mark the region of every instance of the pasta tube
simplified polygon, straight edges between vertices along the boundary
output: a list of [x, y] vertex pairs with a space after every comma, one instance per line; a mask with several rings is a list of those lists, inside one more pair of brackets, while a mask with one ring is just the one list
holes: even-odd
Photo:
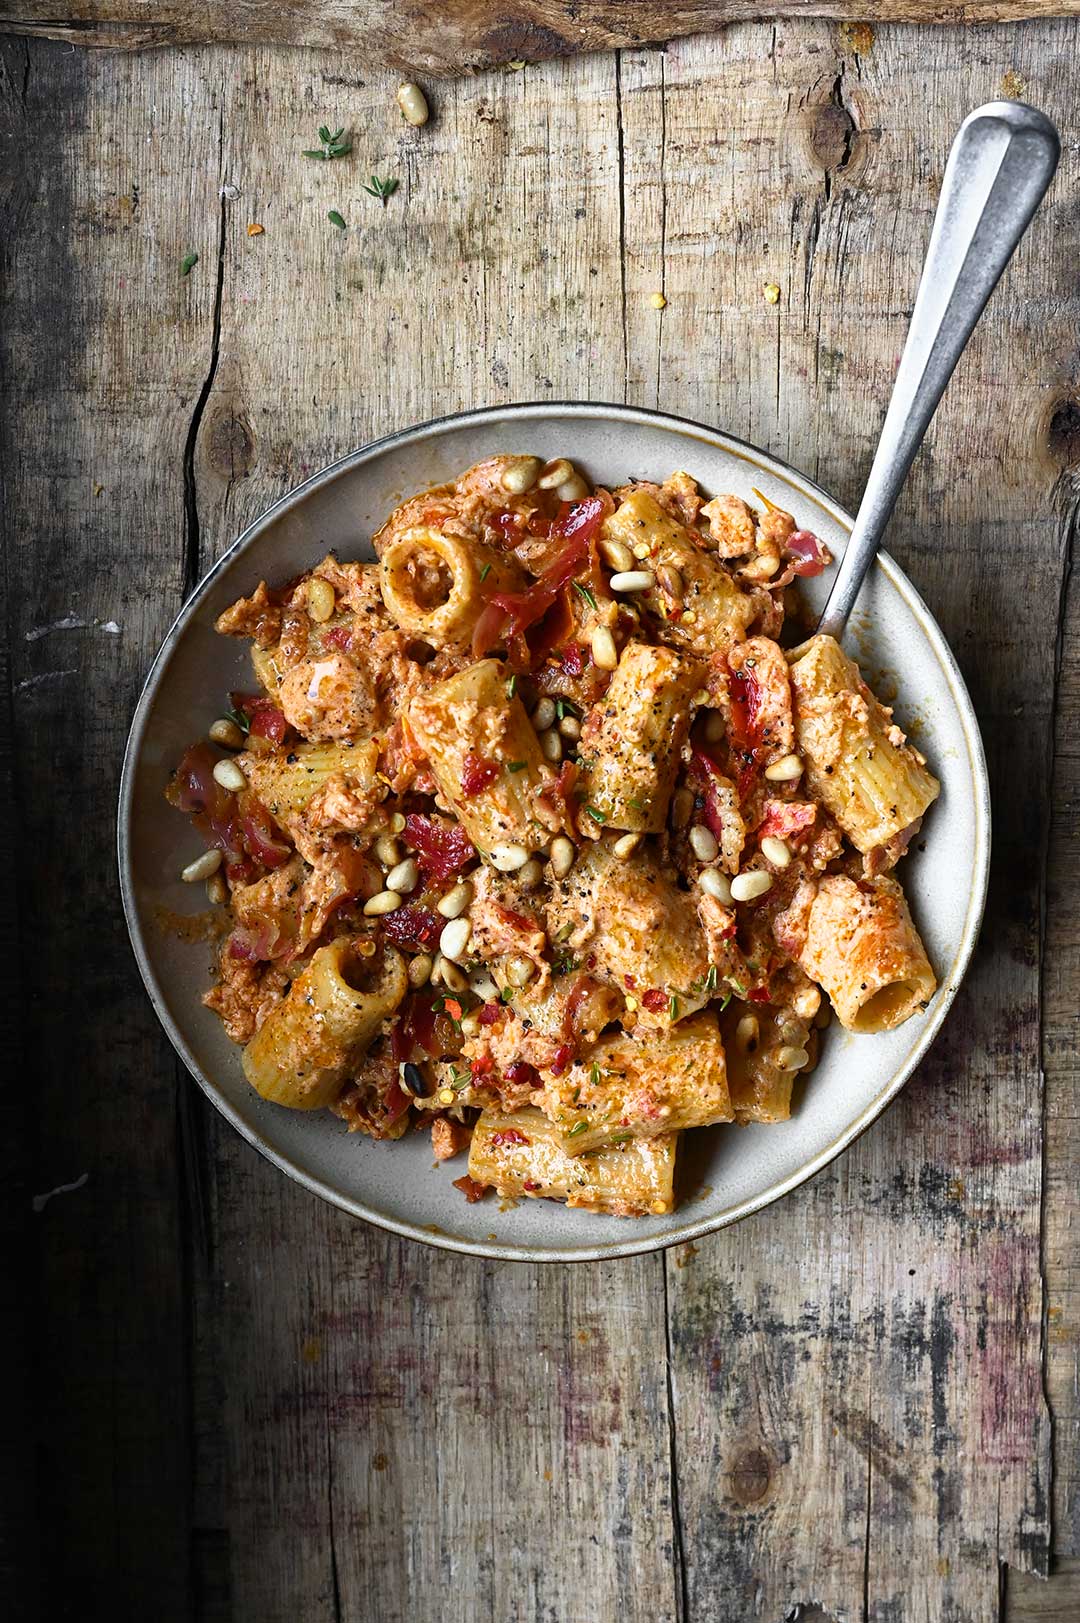
[[584, 778], [588, 801], [613, 829], [658, 833], [664, 829], [672, 791], [691, 717], [691, 696], [697, 685], [696, 663], [666, 648], [632, 641], [625, 647], [607, 692], [589, 715], [582, 730], [581, 753], [589, 762]]
[[706, 937], [687, 894], [678, 890], [662, 870], [652, 850], [643, 846], [626, 862], [615, 857], [610, 839], [604, 838], [582, 851], [567, 877], [555, 887], [547, 911], [548, 935], [572, 954], [587, 953], [589, 972], [634, 997], [639, 1023], [664, 1027], [703, 1006], [711, 995], [703, 988], [710, 965]]
[[377, 740], [365, 739], [352, 744], [343, 741], [323, 742], [298, 741], [287, 750], [268, 753], [247, 752], [241, 759], [250, 786], [258, 798], [278, 821], [302, 811], [331, 777], [341, 774], [348, 789], [370, 789], [375, 785], [379, 746]]
[[469, 646], [475, 625], [490, 593], [521, 590], [525, 577], [514, 559], [475, 539], [466, 539], [425, 526], [412, 527], [395, 536], [380, 555], [380, 583], [385, 606], [402, 630], [437, 647], [461, 650]]
[[732, 1000], [719, 1019], [727, 1060], [727, 1074], [735, 1120], [741, 1124], [752, 1122], [776, 1122], [790, 1119], [794, 1080], [810, 1060], [806, 1046], [810, 1040], [810, 1028], [789, 1009]]
[[[757, 610], [754, 603], [713, 556], [698, 546], [689, 530], [668, 514], [647, 491], [638, 490], [628, 497], [604, 523], [603, 534], [633, 549], [644, 545], [649, 549], [640, 566], [654, 572], [660, 565], [677, 570], [682, 583], [683, 617], [668, 620], [666, 634], [705, 656], [742, 639]], [[668, 603], [659, 589], [641, 594], [646, 607], [659, 616], [668, 614]]]
[[350, 940], [344, 936], [315, 952], [308, 967], [294, 980], [285, 999], [269, 1015], [242, 1053], [244, 1075], [263, 1099], [295, 1109], [320, 1109], [330, 1104], [342, 1086], [353, 1063], [372, 1041], [382, 1022], [403, 1000], [408, 988], [404, 958], [394, 949], [386, 946], [381, 959], [364, 960], [355, 954]]
[[651, 1138], [659, 1134], [733, 1119], [727, 1080], [725, 1054], [715, 1016], [707, 1012], [684, 1021], [664, 1033], [648, 1032], [639, 1039], [621, 1032], [603, 1039], [563, 1076], [546, 1078], [536, 1102], [558, 1129], [565, 1149], [577, 1155], [632, 1138]]
[[858, 668], [832, 637], [818, 634], [793, 652], [790, 673], [795, 706], [796, 747], [804, 758], [808, 785], [861, 853], [883, 846], [921, 817], [940, 792], [939, 782], [929, 773], [885, 709], [864, 683]]
[[820, 880], [809, 911], [806, 934], [796, 961], [826, 991], [843, 1026], [856, 1033], [890, 1030], [926, 1005], [936, 989], [937, 982], [899, 884], [889, 874], [860, 882], [843, 875], [827, 875]]
[[465, 668], [412, 699], [408, 713], [410, 730], [429, 760], [443, 797], [479, 850], [486, 855], [499, 845], [520, 845], [528, 851], [544, 848], [552, 832], [542, 820], [537, 798], [549, 779], [538, 739], [519, 697], [508, 695], [504, 667], [488, 658]]
[[659, 1215], [673, 1210], [676, 1136], [670, 1133], [647, 1140], [630, 1140], [595, 1154], [568, 1155], [554, 1127], [538, 1110], [525, 1109], [511, 1115], [484, 1111], [475, 1127], [470, 1149], [468, 1174], [478, 1183], [494, 1186], [501, 1197], [523, 1196], [563, 1200], [567, 1205], [620, 1216]]

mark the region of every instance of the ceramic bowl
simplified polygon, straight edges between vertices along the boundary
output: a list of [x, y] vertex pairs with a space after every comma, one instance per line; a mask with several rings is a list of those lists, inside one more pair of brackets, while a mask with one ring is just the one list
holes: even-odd
[[[645, 411], [609, 405], [544, 403], [468, 413], [397, 433], [339, 461], [274, 505], [241, 536], [191, 596], [156, 658], [134, 717], [123, 771], [119, 819], [119, 855], [124, 905], [136, 957], [152, 1002], [175, 1048], [203, 1090], [242, 1135], [290, 1177], [344, 1209], [410, 1238], [475, 1255], [536, 1261], [608, 1258], [660, 1248], [728, 1225], [794, 1189], [842, 1151], [894, 1098], [942, 1026], [973, 949], [983, 909], [989, 852], [989, 799], [982, 747], [970, 700], [952, 655], [926, 606], [894, 562], [882, 554], [861, 595], [847, 640], [871, 683], [898, 692], [897, 711], [943, 784], [941, 797], [928, 814], [923, 839], [902, 865], [903, 882], [941, 985], [928, 1010], [887, 1035], [854, 1036], [833, 1024], [824, 1035], [820, 1064], [797, 1092], [797, 1109], [786, 1124], [705, 1129], [686, 1135], [682, 1149], [681, 1203], [671, 1215], [634, 1220], [607, 1218], [531, 1199], [503, 1212], [493, 1197], [470, 1207], [451, 1181], [465, 1170], [461, 1160], [434, 1167], [427, 1133], [384, 1144], [351, 1134], [329, 1113], [295, 1113], [263, 1102], [243, 1080], [238, 1051], [199, 999], [210, 978], [210, 949], [186, 943], [161, 923], [164, 914], [193, 914], [206, 907], [202, 887], [181, 884], [178, 872], [202, 848], [185, 820], [166, 804], [162, 792], [172, 766], [219, 712], [227, 690], [252, 685], [246, 645], [214, 634], [215, 616], [260, 580], [282, 581], [312, 566], [333, 548], [343, 558], [372, 557], [368, 538], [397, 501], [498, 451], [570, 456], [594, 481], [613, 486], [632, 477], [659, 480], [675, 469], [688, 469], [708, 492], [764, 493], [842, 553], [851, 518], [808, 479], [762, 452], [709, 428]], [[823, 604], [833, 571], [805, 584], [816, 608]]]

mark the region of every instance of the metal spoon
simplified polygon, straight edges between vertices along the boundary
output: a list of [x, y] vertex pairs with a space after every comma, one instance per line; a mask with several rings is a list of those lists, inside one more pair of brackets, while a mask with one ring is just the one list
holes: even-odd
[[1061, 152], [1057, 128], [1043, 113], [1020, 102], [992, 102], [973, 111], [963, 122], [950, 152], [918, 294], [884, 425], [855, 523], [817, 631], [840, 638], [904, 481], [955, 366], [993, 290], [1051, 182]]

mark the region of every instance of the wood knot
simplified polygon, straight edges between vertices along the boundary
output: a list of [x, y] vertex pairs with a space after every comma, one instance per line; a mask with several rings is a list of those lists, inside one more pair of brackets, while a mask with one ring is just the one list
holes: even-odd
[[759, 1505], [768, 1494], [773, 1478], [772, 1462], [760, 1446], [751, 1446], [743, 1449], [736, 1457], [729, 1475], [730, 1490], [735, 1500], [743, 1506]]
[[836, 173], [846, 168], [850, 161], [857, 132], [855, 121], [847, 107], [836, 98], [816, 108], [811, 129], [811, 146], [815, 159], [827, 173]]
[[1046, 433], [1047, 447], [1055, 461], [1066, 467], [1080, 466], [1080, 398], [1071, 396], [1057, 402], [1052, 411]]
[[211, 468], [222, 477], [231, 480], [243, 478], [250, 472], [254, 461], [255, 449], [254, 434], [247, 420], [230, 407], [222, 407], [210, 420], [206, 431], [205, 456]]

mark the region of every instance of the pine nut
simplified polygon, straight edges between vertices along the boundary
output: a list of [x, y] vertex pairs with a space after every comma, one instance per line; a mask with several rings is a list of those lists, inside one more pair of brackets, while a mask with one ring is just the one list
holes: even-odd
[[222, 861], [222, 851], [217, 848], [211, 848], [183, 868], [181, 872], [181, 879], [187, 883], [194, 883], [208, 879], [218, 871]]
[[374, 851], [381, 864], [388, 869], [394, 868], [401, 862], [402, 856], [401, 847], [396, 839], [388, 836], [382, 836], [375, 842]]
[[324, 623], [330, 619], [334, 612], [336, 604], [334, 589], [329, 582], [319, 576], [314, 576], [308, 581], [307, 594], [307, 606], [309, 618], [318, 623]]
[[815, 985], [801, 988], [794, 996], [792, 1005], [794, 1012], [799, 1019], [805, 1021], [812, 1021], [817, 1014], [821, 1006], [821, 995], [819, 990]]
[[599, 669], [614, 670], [618, 666], [618, 655], [612, 632], [605, 626], [595, 626], [591, 636], [591, 650], [594, 663]]
[[539, 701], [531, 717], [534, 728], [539, 733], [551, 727], [555, 722], [557, 715], [557, 708], [554, 700], [544, 695]]
[[737, 1024], [735, 1034], [736, 1045], [742, 1053], [750, 1052], [757, 1044], [759, 1037], [759, 1023], [757, 1017], [751, 1013], [741, 1017]]
[[243, 772], [237, 764], [231, 758], [217, 762], [213, 770], [213, 777], [220, 786], [231, 792], [239, 792], [247, 788], [247, 781]]
[[463, 880], [454, 885], [452, 889], [439, 899], [436, 904], [436, 911], [445, 918], [453, 919], [462, 915], [472, 903], [474, 892], [472, 884]]
[[625, 834], [615, 841], [612, 848], [613, 854], [618, 860], [626, 860], [638, 849], [642, 840], [641, 834], [635, 832]]
[[576, 858], [576, 848], [572, 841], [565, 836], [559, 835], [551, 843], [550, 860], [553, 873], [556, 878], [564, 878], [569, 872], [573, 865]]
[[633, 544], [632, 551], [634, 557], [640, 561], [645, 559], [651, 556], [652, 549], [649, 543], [644, 541], [640, 541]]
[[480, 1018], [476, 1011], [470, 1011], [463, 1016], [460, 1022], [462, 1034], [466, 1037], [474, 1037], [480, 1034], [481, 1028]]
[[768, 872], [759, 869], [739, 873], [731, 882], [731, 890], [733, 899], [738, 902], [746, 902], [762, 896], [772, 887], [772, 877]]
[[612, 591], [621, 593], [625, 592], [632, 593], [650, 590], [654, 587], [656, 577], [651, 571], [643, 570], [631, 570], [624, 572], [618, 572], [611, 575], [609, 583]]
[[806, 1049], [801, 1047], [783, 1046], [778, 1051], [776, 1055], [776, 1063], [778, 1068], [783, 1071], [797, 1071], [807, 1064], [809, 1056]]
[[703, 891], [725, 906], [729, 906], [733, 900], [730, 882], [725, 874], [715, 867], [708, 867], [703, 870], [699, 876], [699, 883]]
[[515, 955], [507, 962], [507, 977], [511, 985], [517, 988], [523, 988], [535, 976], [536, 968], [533, 960], [523, 955]]
[[219, 873], [214, 873], [207, 882], [206, 889], [208, 901], [213, 905], [222, 905], [228, 900], [229, 894], [228, 886], [224, 877]]
[[725, 719], [721, 711], [709, 710], [706, 715], [704, 726], [704, 737], [706, 742], [712, 743], [719, 742], [724, 736], [726, 729]]
[[508, 873], [518, 871], [529, 859], [529, 852], [521, 845], [514, 843], [500, 843], [492, 847], [489, 853], [490, 862], [499, 872]]
[[548, 729], [540, 734], [539, 741], [543, 755], [547, 761], [554, 764], [561, 761], [563, 753], [562, 739], [557, 731], [553, 729]]
[[615, 539], [601, 538], [598, 543], [598, 549], [602, 558], [613, 570], [622, 571], [633, 570], [634, 556], [630, 548], [624, 543]]
[[459, 993], [468, 990], [468, 979], [464, 972], [457, 963], [441, 955], [436, 961], [440, 967], [442, 983], [451, 991]]
[[387, 873], [385, 884], [387, 890], [407, 895], [415, 889], [419, 881], [419, 867], [415, 858], [410, 856], [396, 865]]
[[542, 466], [540, 459], [534, 456], [517, 457], [503, 469], [500, 481], [504, 489], [511, 494], [522, 494], [530, 490], [534, 485]]
[[681, 574], [675, 566], [661, 563], [656, 569], [656, 577], [658, 585], [670, 597], [677, 600], [681, 600], [683, 593], [683, 580]]
[[677, 789], [673, 797], [671, 811], [671, 819], [673, 827], [678, 830], [686, 827], [694, 808], [694, 794], [688, 789], [684, 787]]
[[557, 487], [556, 494], [561, 502], [576, 502], [585, 498], [588, 494], [588, 487], [585, 481], [576, 471], [572, 476]]
[[558, 731], [566, 740], [576, 741], [580, 738], [581, 730], [580, 721], [575, 716], [565, 715], [558, 721]]
[[719, 852], [718, 841], [710, 829], [703, 825], [698, 824], [691, 829], [689, 835], [689, 842], [695, 857], [704, 862], [714, 862]]
[[543, 865], [537, 858], [532, 858], [517, 872], [516, 881], [524, 890], [529, 891], [536, 889], [543, 881]]
[[453, 919], [444, 926], [439, 939], [439, 949], [445, 959], [455, 962], [465, 955], [468, 947], [471, 930], [471, 923], [467, 916]]
[[431, 977], [434, 961], [431, 955], [424, 953], [410, 959], [407, 966], [407, 974], [410, 985], [415, 988], [419, 988], [427, 984]]
[[577, 475], [572, 463], [564, 458], [558, 458], [546, 464], [537, 482], [538, 489], [555, 489]]
[[397, 909], [401, 904], [402, 898], [395, 890], [384, 889], [364, 903], [363, 912], [365, 916], [381, 916]]
[[415, 127], [423, 126], [427, 122], [429, 115], [429, 107], [425, 96], [419, 85], [413, 82], [404, 82], [397, 88], [396, 99], [401, 112], [406, 122]]
[[499, 997], [498, 987], [485, 967], [480, 967], [469, 976], [469, 985], [474, 994], [479, 997], [485, 1002], [497, 1001]]
[[390, 819], [389, 825], [391, 833], [395, 835], [400, 835], [405, 831], [406, 825], [406, 820], [405, 815], [399, 812], [395, 812]]
[[763, 837], [760, 847], [762, 854], [771, 865], [781, 869], [786, 868], [791, 860], [791, 852], [786, 842], [781, 838], [772, 835]]
[[223, 747], [234, 749], [239, 749], [243, 747], [245, 740], [242, 730], [235, 722], [227, 718], [222, 718], [215, 721], [208, 730], [208, 737], [215, 743]]
[[799, 755], [791, 753], [782, 757], [765, 768], [764, 777], [770, 782], [781, 782], [796, 781], [803, 773], [803, 764]]

